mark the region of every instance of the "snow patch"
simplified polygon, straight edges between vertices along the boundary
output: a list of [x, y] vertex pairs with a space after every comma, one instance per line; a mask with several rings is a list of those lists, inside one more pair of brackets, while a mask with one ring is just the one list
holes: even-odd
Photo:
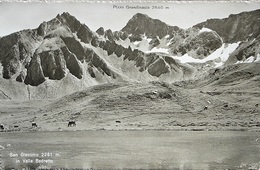
[[133, 44], [131, 43], [129, 38], [127, 38], [124, 40], [120, 39], [115, 41], [116, 43], [124, 47], [124, 48], [128, 48], [130, 45], [131, 47], [135, 45], [131, 45]]
[[206, 32], [211, 32], [214, 31], [208, 28], [202, 28], [199, 32], [199, 33]]
[[2, 77], [2, 73], [3, 69], [2, 63], [0, 63], [0, 77]]
[[257, 54], [257, 56], [255, 60], [255, 62], [260, 62], [260, 54]]
[[153, 38], [148, 38], [144, 33], [142, 36], [142, 39], [148, 41], [149, 44], [150, 42], [152, 39]]
[[[145, 52], [149, 50], [150, 48], [150, 44], [148, 43], [150, 43], [152, 39], [147, 37], [144, 33], [142, 36], [141, 34], [142, 40], [140, 41], [136, 41], [131, 43], [129, 39], [127, 40], [129, 41], [122, 42], [124, 41], [119, 42], [118, 40], [119, 44], [120, 44], [126, 48], [128, 48], [129, 45], [132, 49], [137, 49], [143, 52]], [[123, 44], [125, 45], [122, 45]]]
[[180, 63], [202, 63], [204, 62], [200, 59], [196, 59], [190, 56], [186, 53], [186, 54], [180, 57], [176, 56], [173, 56], [171, 57], [180, 61]]
[[141, 41], [136, 41], [134, 42], [132, 43], [137, 46]]
[[260, 62], [260, 54], [257, 54], [256, 58], [255, 56], [251, 56], [245, 60], [243, 61], [238, 61], [234, 64], [247, 63]]
[[147, 40], [149, 44], [152, 40], [152, 38], [148, 38], [145, 40]]
[[168, 50], [170, 50], [165, 48], [160, 48], [154, 47], [152, 50], [148, 51], [145, 52], [148, 53], [156, 53], [157, 52], [169, 54]]
[[236, 42], [238, 43], [226, 44], [224, 44], [217, 50], [207, 57], [209, 59], [213, 59], [211, 60], [218, 59], [219, 57], [220, 61], [221, 62], [216, 62], [215, 64], [216, 66], [214, 67], [219, 67], [223, 65], [228, 59], [231, 53], [239, 46], [240, 42]]
[[255, 61], [255, 57], [251, 56], [244, 61], [246, 63], [251, 63]]

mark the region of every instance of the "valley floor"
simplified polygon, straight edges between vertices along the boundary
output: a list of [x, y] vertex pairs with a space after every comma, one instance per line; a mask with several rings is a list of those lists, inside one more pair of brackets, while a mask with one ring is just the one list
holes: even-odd
[[[60, 131], [95, 130], [185, 130], [202, 131], [206, 130], [213, 131], [260, 131], [260, 105], [258, 108], [258, 103], [260, 100], [260, 94], [259, 90], [250, 90], [250, 87], [242, 88], [236, 85], [208, 86], [201, 88], [192, 87], [192, 83], [187, 84], [181, 83], [170, 84], [155, 82], [145, 84], [127, 83], [110, 84], [95, 86], [79, 92], [54, 100], [32, 100], [20, 101], [0, 100], [0, 123], [5, 125], [5, 131]], [[69, 120], [75, 120], [77, 126], [68, 127]], [[38, 127], [32, 127], [32, 122], [36, 122]]]

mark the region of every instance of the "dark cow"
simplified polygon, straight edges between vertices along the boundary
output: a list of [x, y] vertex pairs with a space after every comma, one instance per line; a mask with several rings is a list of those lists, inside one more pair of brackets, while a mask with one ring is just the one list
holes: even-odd
[[32, 122], [32, 127], [37, 127], [37, 126], [36, 122]]
[[68, 127], [75, 126], [76, 126], [76, 122], [74, 121], [69, 121], [68, 123]]
[[4, 125], [2, 124], [0, 124], [0, 130], [4, 130]]
[[208, 108], [208, 106], [206, 106], [205, 105], [204, 110], [207, 110]]
[[255, 107], [258, 107], [259, 105], [260, 104], [255, 104]]
[[20, 131], [20, 129], [18, 125], [14, 125], [13, 128], [14, 131]]
[[118, 121], [114, 121], [117, 123], [121, 123], [121, 121], [117, 120]]

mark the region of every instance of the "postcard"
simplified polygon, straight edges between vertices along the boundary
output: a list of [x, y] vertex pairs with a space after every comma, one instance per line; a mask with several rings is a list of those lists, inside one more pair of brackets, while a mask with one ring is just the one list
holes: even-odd
[[260, 170], [260, 106], [260, 2], [256, 1], [105, 1], [31, 1], [0, 1], [0, 8], [0, 166], [0, 170], [16, 170], [129, 169], [217, 170], [235, 169], [242, 170]]

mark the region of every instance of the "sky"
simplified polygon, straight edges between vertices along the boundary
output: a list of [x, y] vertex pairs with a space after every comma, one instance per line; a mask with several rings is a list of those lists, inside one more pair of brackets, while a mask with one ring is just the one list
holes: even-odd
[[[113, 31], [117, 31], [122, 29], [132, 17], [135, 13], [143, 13], [155, 19], [159, 19], [168, 24], [174, 26], [178, 26], [182, 28], [187, 28], [211, 18], [223, 18], [227, 17], [231, 14], [236, 14], [245, 11], [260, 9], [260, 2], [185, 2], [175, 2], [173, 3], [108, 3], [96, 3], [76, 2], [47, 3], [33, 2], [29, 3], [13, 2], [0, 2], [0, 36], [4, 36], [14, 32], [26, 29], [32, 29], [36, 28], [44, 21], [48, 21], [60, 14], [64, 12], [68, 12], [77, 18], [81, 23], [85, 23], [92, 31], [96, 31], [101, 26], [106, 29], [110, 29]], [[130, 6], [148, 7], [151, 9], [126, 9]], [[163, 7], [163, 9], [152, 9], [152, 6]]]

